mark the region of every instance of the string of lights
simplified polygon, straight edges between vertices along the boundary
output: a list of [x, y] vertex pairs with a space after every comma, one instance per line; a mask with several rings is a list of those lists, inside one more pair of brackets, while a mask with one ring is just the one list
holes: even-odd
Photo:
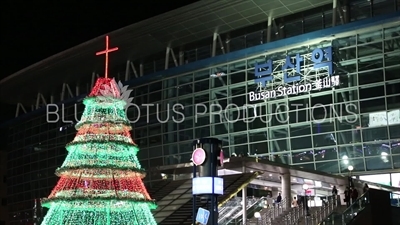
[[142, 181], [145, 175], [137, 157], [138, 147], [132, 139], [130, 133], [131, 129], [124, 110], [125, 102], [119, 98], [120, 94], [118, 87], [114, 79], [106, 78], [99, 78], [90, 95], [83, 100], [85, 107], [82, 117], [75, 127], [78, 131], [74, 139], [66, 145], [68, 154], [63, 164], [56, 171], [56, 175], [60, 177], [59, 181], [47, 198], [42, 200], [42, 205], [50, 209], [41, 224], [46, 225], [73, 224], [136, 225], [157, 225], [150, 210], [156, 208], [156, 205], [149, 195]]

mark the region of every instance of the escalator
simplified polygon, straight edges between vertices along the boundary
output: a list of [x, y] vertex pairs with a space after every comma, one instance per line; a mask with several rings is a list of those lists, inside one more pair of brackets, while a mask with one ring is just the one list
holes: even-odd
[[390, 193], [385, 191], [379, 190], [371, 189], [362, 195], [357, 199], [347, 208], [341, 213], [335, 212], [331, 213], [328, 217], [323, 220], [317, 225], [357, 225], [392, 224], [399, 224], [395, 222], [400, 218], [396, 214], [400, 212], [397, 206], [393, 206], [390, 202]]
[[[218, 224], [223, 225], [230, 225], [241, 224], [243, 220], [243, 215], [242, 206], [240, 203], [240, 205], [233, 209], [226, 215], [220, 214], [220, 217], [218, 221]], [[254, 217], [254, 213], [260, 211], [264, 207], [263, 203], [267, 198], [263, 197], [262, 198], [256, 199], [249, 198], [247, 201], [248, 206], [246, 210], [247, 212], [247, 218], [249, 219]]]

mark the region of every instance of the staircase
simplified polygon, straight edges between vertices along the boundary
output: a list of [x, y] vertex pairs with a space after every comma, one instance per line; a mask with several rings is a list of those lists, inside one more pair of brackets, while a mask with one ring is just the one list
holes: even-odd
[[188, 201], [191, 197], [191, 188], [192, 184], [191, 180], [180, 180], [176, 181], [173, 181], [157, 192], [158, 195], [163, 196], [157, 203], [158, 207], [153, 213], [156, 221], [158, 222], [162, 220], [172, 214], [175, 210]]

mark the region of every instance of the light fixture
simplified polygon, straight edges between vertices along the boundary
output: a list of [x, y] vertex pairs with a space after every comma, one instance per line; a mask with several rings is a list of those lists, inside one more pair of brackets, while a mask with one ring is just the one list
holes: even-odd
[[255, 212], [254, 215], [255, 218], [261, 218], [261, 216], [260, 212]]
[[270, 178], [272, 175], [273, 174], [269, 174]]
[[308, 184], [303, 184], [303, 190], [308, 190], [309, 188]]
[[349, 164], [348, 169], [349, 171], [353, 171], [354, 167], [350, 165]]

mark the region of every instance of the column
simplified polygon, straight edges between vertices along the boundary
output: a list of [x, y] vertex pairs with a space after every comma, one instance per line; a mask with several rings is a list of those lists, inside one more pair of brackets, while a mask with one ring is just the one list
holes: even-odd
[[281, 174], [282, 194], [282, 199], [285, 199], [283, 207], [286, 208], [290, 208], [291, 206], [291, 200], [292, 202], [291, 193], [291, 179], [290, 174], [283, 174], [282, 176]]
[[242, 190], [242, 218], [243, 225], [246, 225], [247, 223], [247, 186], [242, 189]]
[[270, 14], [268, 17], [267, 32], [267, 42], [268, 44], [271, 40], [272, 26], [272, 17]]

